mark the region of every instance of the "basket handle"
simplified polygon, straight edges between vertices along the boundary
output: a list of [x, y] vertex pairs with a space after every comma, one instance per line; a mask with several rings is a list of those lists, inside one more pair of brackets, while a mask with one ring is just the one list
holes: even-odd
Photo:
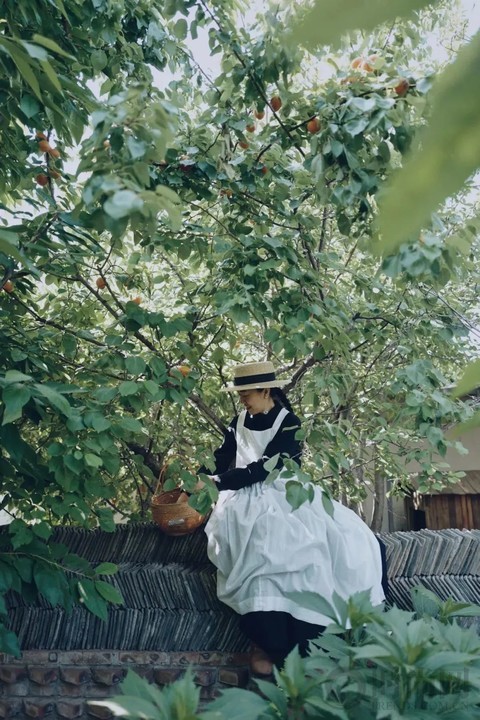
[[166, 474], [168, 468], [168, 464], [166, 461], [161, 468], [155, 490], [154, 495], [157, 495], [163, 488], [164, 483]]

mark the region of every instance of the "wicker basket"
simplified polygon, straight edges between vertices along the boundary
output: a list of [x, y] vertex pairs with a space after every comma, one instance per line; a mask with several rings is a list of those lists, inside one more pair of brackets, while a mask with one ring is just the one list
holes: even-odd
[[151, 505], [152, 519], [162, 530], [165, 534], [173, 536], [179, 536], [186, 535], [193, 532], [206, 521], [206, 515], [202, 515], [188, 504], [189, 496], [180, 489], [176, 489], [168, 491], [163, 491], [163, 484], [167, 467], [165, 465], [160, 474], [156, 491], [151, 500]]

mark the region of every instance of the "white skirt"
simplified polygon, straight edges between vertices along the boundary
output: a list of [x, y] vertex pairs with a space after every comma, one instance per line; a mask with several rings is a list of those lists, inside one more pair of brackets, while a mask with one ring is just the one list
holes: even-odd
[[288, 597], [286, 593], [307, 591], [318, 594], [331, 603], [333, 591], [346, 600], [355, 592], [369, 590], [372, 603], [378, 606], [383, 600], [381, 555], [378, 541], [370, 529], [354, 512], [334, 500], [333, 518], [324, 509], [321, 490], [316, 488], [313, 502], [305, 502], [297, 510], [292, 509], [285, 496], [285, 480], [278, 478], [272, 484], [260, 483], [235, 491], [222, 491], [205, 529], [208, 539], [208, 557], [217, 568], [217, 592], [219, 599], [242, 615], [254, 611], [283, 611], [302, 621], [326, 626], [333, 621], [320, 612], [304, 608]]

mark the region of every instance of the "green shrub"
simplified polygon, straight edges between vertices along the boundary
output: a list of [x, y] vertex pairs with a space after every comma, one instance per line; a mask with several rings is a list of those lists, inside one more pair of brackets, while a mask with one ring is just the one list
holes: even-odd
[[111, 709], [116, 716], [149, 720], [274, 720], [332, 719], [351, 720], [396, 720], [401, 717], [410, 720], [472, 720], [480, 717], [480, 639], [473, 628], [464, 628], [457, 623], [457, 616], [480, 616], [480, 607], [448, 600], [443, 603], [430, 591], [420, 587], [412, 591], [413, 612], [392, 607], [385, 612], [371, 606], [366, 593], [359, 593], [346, 602], [335, 597], [335, 608], [327, 607], [324, 601], [312, 595], [304, 594], [296, 598], [305, 605], [320, 604], [335, 620], [323, 636], [311, 643], [310, 655], [303, 659], [296, 648], [288, 657], [282, 670], [275, 672], [276, 684], [257, 679], [258, 692], [229, 688], [203, 711], [199, 710], [199, 692], [189, 671], [181, 680], [161, 690], [150, 685], [133, 673], [129, 673], [123, 685], [124, 696], [97, 703]]

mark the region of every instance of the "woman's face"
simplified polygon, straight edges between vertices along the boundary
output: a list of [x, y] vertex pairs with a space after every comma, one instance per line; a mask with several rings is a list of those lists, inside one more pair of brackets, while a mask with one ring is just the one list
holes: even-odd
[[240, 401], [250, 415], [253, 415], [264, 412], [270, 405], [268, 392], [262, 389], [260, 390], [252, 389], [250, 390], [239, 391], [238, 394]]

